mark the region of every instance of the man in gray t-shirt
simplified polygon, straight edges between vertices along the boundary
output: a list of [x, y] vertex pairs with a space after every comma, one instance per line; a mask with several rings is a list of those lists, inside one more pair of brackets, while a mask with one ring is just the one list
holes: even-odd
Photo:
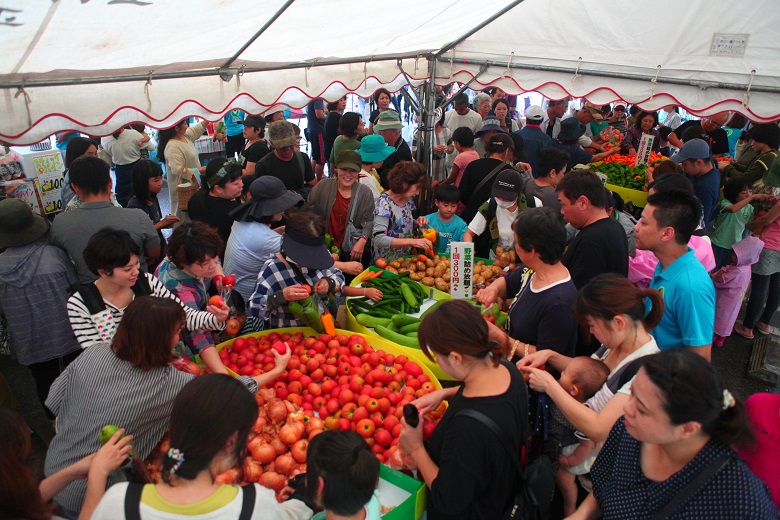
[[542, 149], [539, 153], [539, 167], [533, 171], [534, 178], [525, 184], [524, 192], [529, 203], [533, 202], [535, 207], [550, 207], [558, 211], [562, 209], [555, 189], [559, 181], [564, 177], [569, 159], [569, 154], [558, 148], [547, 147]]
[[146, 272], [148, 268], [145, 257], [158, 258], [160, 251], [160, 239], [152, 222], [143, 210], [115, 207], [110, 200], [111, 188], [110, 168], [104, 161], [95, 157], [85, 156], [73, 162], [69, 171], [71, 185], [83, 204], [78, 208], [61, 214], [56, 217], [51, 228], [52, 243], [66, 251], [76, 268], [81, 283], [90, 283], [99, 277], [88, 268], [83, 257], [83, 251], [92, 235], [101, 228], [108, 227], [127, 231], [138, 246], [138, 252], [142, 271]]

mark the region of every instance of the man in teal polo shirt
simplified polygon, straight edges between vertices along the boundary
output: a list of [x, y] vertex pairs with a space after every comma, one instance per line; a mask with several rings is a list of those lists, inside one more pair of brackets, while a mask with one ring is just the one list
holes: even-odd
[[685, 347], [701, 355], [707, 360], [711, 360], [711, 346], [714, 330], [716, 296], [714, 287], [708, 274], [687, 244], [698, 223], [702, 205], [693, 194], [683, 191], [674, 190], [650, 195], [641, 217], [635, 228], [636, 248], [652, 251], [659, 260], [649, 287], [659, 290], [663, 296], [666, 307], [659, 325], [651, 332], [661, 350]]

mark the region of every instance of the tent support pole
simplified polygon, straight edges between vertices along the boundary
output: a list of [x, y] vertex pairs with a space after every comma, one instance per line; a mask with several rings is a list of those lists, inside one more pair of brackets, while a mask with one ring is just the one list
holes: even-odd
[[444, 46], [433, 55], [434, 58], [439, 58], [441, 55], [455, 47], [463, 41], [483, 28], [524, 1], [525, 0], [516, 0], [511, 3], [467, 32], [453, 41]]
[[231, 66], [249, 46], [267, 30], [293, 3], [296, 0], [287, 0], [283, 6], [241, 47], [228, 61], [223, 64], [222, 68], [227, 68]]
[[[509, 68], [521, 70], [556, 72], [571, 74], [577, 73], [583, 76], [591, 76], [651, 82], [655, 75], [642, 75], [612, 72], [587, 70], [563, 67], [557, 67], [542, 65], [530, 65], [519, 63], [512, 63], [497, 61], [489, 61], [464, 58], [459, 58], [458, 63], [473, 65], [477, 65], [481, 67], [479, 74], [472, 79], [472, 81], [490, 67], [500, 67], [505, 70]], [[658, 78], [657, 82], [677, 85], [694, 86], [704, 90], [711, 88], [734, 90], [744, 92], [747, 86], [746, 84], [740, 84], [687, 80], [668, 78]], [[751, 85], [750, 92], [780, 93], [780, 87], [762, 86]], [[448, 59], [441, 57], [436, 58], [443, 63], [449, 63]]]

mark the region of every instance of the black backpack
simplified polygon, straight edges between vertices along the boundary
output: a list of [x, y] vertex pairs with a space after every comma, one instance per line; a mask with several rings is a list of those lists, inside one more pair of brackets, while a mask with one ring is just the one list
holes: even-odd
[[[75, 292], [80, 294], [85, 305], [91, 315], [101, 312], [107, 308], [98, 289], [94, 283], [78, 285]], [[135, 297], [150, 295], [152, 294], [151, 286], [149, 285], [149, 281], [145, 273], [141, 272], [136, 282], [131, 288]]]

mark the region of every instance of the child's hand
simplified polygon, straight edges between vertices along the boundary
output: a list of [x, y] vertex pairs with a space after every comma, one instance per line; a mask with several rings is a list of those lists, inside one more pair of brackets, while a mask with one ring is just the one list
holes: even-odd
[[323, 278], [315, 283], [314, 287], [314, 291], [318, 294], [323, 295], [327, 294], [329, 289], [329, 285], [327, 279]]
[[94, 455], [89, 470], [89, 475], [95, 477], [107, 478], [111, 473], [117, 469], [124, 463], [133, 447], [131, 443], [133, 436], [129, 435], [120, 438], [118, 437], [124, 433], [124, 429], [120, 429]]
[[286, 287], [281, 291], [285, 300], [289, 302], [302, 300], [309, 296], [310, 292], [307, 288], [299, 284]]
[[420, 227], [424, 227], [428, 226], [429, 222], [427, 218], [423, 216], [421, 216], [414, 222]]
[[383, 299], [383, 294], [379, 289], [373, 288], [368, 288], [366, 289], [365, 290], [365, 296], [369, 298], [373, 301], [375, 302], [379, 301]]
[[753, 200], [767, 200], [767, 201], [775, 199], [774, 195], [770, 194], [752, 194]]

